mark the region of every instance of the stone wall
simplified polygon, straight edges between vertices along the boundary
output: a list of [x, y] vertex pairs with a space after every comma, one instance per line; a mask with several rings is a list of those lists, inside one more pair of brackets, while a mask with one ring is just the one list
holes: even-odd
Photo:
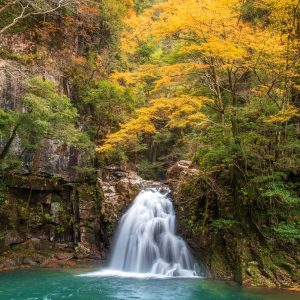
[[1, 190], [2, 196], [0, 206], [0, 266], [2, 260], [6, 264], [8, 258], [13, 264], [20, 263], [29, 258], [34, 263], [43, 263], [54, 258], [62, 259], [83, 258], [103, 259], [105, 255], [101, 231], [101, 194], [98, 186], [94, 183], [71, 183], [61, 179], [53, 179], [34, 175], [24, 176], [14, 176], [8, 179], [5, 191]]

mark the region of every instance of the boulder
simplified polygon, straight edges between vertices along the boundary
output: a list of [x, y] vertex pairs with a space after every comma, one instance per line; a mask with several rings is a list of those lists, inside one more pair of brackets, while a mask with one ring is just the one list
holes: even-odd
[[82, 243], [79, 243], [75, 248], [75, 257], [79, 259], [86, 258], [88, 258], [90, 254], [91, 250], [87, 246]]
[[191, 167], [192, 163], [192, 161], [184, 160], [182, 160], [177, 162], [173, 165], [167, 170], [167, 178], [170, 179], [179, 179], [180, 176], [183, 171], [188, 169]]
[[55, 258], [57, 258], [57, 259], [66, 261], [71, 259], [74, 258], [74, 254], [73, 252], [67, 253], [69, 252], [60, 252], [55, 254]]
[[23, 260], [23, 264], [33, 266], [34, 266], [38, 263], [31, 257], [24, 257]]

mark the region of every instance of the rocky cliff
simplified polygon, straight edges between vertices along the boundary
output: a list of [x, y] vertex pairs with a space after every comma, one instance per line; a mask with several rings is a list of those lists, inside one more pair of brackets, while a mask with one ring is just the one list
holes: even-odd
[[[76, 180], [78, 175], [75, 168], [80, 165], [80, 154], [78, 150], [73, 147], [61, 142], [45, 138], [42, 144], [37, 151], [26, 151], [24, 152], [17, 137], [10, 148], [10, 152], [20, 157], [22, 164], [19, 173], [24, 174], [28, 174], [32, 173], [39, 174], [43, 174], [49, 176], [58, 176], [70, 181]], [[20, 100], [24, 92], [24, 81], [33, 76], [41, 76], [45, 79], [50, 79], [56, 82], [63, 91], [64, 87], [64, 79], [63, 74], [57, 69], [49, 68], [43, 69], [38, 66], [28, 68], [22, 64], [12, 60], [6, 60], [0, 59], [0, 108], [18, 111], [22, 111], [22, 105]], [[2, 150], [4, 140], [0, 140], [0, 150]]]
[[62, 178], [37, 175], [15, 175], [8, 179], [6, 189], [2, 191], [2, 197], [0, 207], [0, 230], [1, 234], [0, 247], [1, 254], [0, 259], [0, 268], [8, 268], [24, 264], [37, 265], [47, 265], [54, 260], [64, 262], [73, 259], [81, 259], [85, 258], [105, 260], [111, 241], [113, 230], [117, 222], [141, 189], [146, 186], [154, 186], [159, 183], [144, 180], [133, 171], [125, 167], [109, 166], [98, 172], [97, 179], [93, 182], [86, 183], [66, 180]]
[[[142, 188], [152, 186], [161, 186], [161, 183], [143, 180], [136, 172], [127, 166], [109, 166], [99, 171], [95, 181], [87, 183], [66, 181], [62, 179], [38, 176], [14, 176], [10, 178], [7, 188], [2, 194], [0, 209], [1, 248], [0, 269], [23, 265], [48, 265], [54, 262], [66, 263], [85, 258], [106, 260], [112, 236], [117, 222], [129, 206], [131, 202]], [[255, 232], [249, 230], [247, 234], [233, 226], [217, 230], [215, 223], [218, 208], [214, 200], [206, 191], [205, 184], [201, 178], [201, 171], [193, 166], [190, 161], [180, 161], [167, 170], [168, 184], [171, 187], [177, 216], [179, 233], [187, 241], [202, 269], [211, 278], [236, 281], [246, 285], [259, 286], [297, 287], [299, 280], [297, 268], [299, 261], [299, 253], [291, 250], [287, 256], [285, 249], [274, 254], [271, 242], [264, 243]]]
[[7, 267], [21, 264], [29, 260], [33, 263], [47, 264], [51, 258], [65, 259], [89, 257], [94, 258], [103, 258], [103, 248], [101, 238], [100, 214], [101, 210], [101, 197], [98, 186], [92, 183], [88, 184], [70, 182], [60, 179], [31, 175], [27, 176], [15, 175], [7, 180], [6, 188], [2, 193], [0, 212], [1, 217], [0, 228], [2, 236], [0, 245], [2, 266]]
[[176, 207], [180, 233], [188, 242], [192, 249], [195, 256], [209, 277], [224, 280], [233, 280], [245, 285], [256, 286], [299, 287], [300, 278], [299, 269], [299, 247], [294, 247], [289, 250], [278, 245], [276, 240], [268, 240], [261, 234], [257, 228], [251, 228], [248, 224], [232, 224], [227, 220], [217, 221], [220, 217], [220, 212], [231, 208], [225, 204], [218, 203], [211, 191], [211, 185], [217, 190], [217, 182], [208, 181], [198, 168], [194, 167], [191, 161], [179, 161], [168, 170], [168, 182], [172, 188], [175, 207]]

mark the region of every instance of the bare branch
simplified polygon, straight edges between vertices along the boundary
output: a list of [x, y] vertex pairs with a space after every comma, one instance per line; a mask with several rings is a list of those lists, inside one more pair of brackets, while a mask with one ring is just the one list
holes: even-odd
[[12, 1], [0, 9], [0, 13], [2, 12], [9, 7], [15, 4], [19, 4], [22, 6], [22, 10], [19, 15], [14, 18], [12, 22], [8, 24], [1, 29], [0, 30], [0, 34], [2, 34], [12, 27], [21, 20], [26, 18], [30, 16], [39, 15], [45, 15], [54, 12], [67, 5], [71, 3], [77, 1], [75, 0], [66, 0], [52, 1], [56, 4], [52, 7], [51, 5], [47, 4], [48, 8], [44, 9], [36, 5], [33, 1], [28, 0], [26, 5], [24, 5], [20, 2], [17, 0], [16, 1]]

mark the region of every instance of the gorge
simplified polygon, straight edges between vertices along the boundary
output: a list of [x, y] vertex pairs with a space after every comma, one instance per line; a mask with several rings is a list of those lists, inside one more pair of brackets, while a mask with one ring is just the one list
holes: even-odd
[[153, 299], [295, 299], [300, 287], [300, 64], [300, 6], [298, 0], [6, 0], [0, 0], [0, 299], [99, 299], [125, 299], [130, 298]]

